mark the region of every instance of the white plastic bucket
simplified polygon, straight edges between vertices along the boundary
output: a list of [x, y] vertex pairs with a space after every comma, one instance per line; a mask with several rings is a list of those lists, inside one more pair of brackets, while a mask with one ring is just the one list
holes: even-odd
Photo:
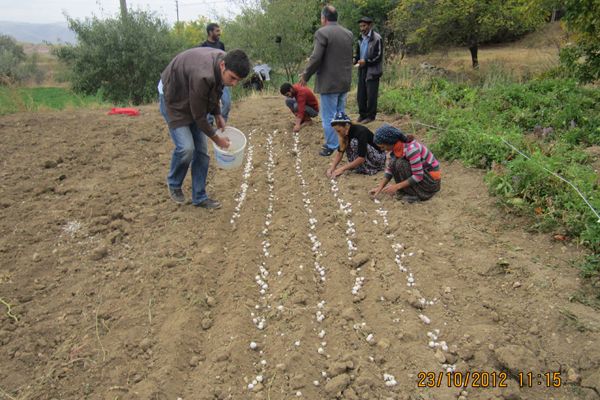
[[246, 143], [247, 143], [245, 135], [239, 130], [230, 126], [226, 126], [224, 131], [218, 129], [217, 134], [222, 137], [226, 137], [230, 139], [230, 147], [225, 151], [212, 142], [217, 164], [220, 168], [227, 169], [232, 169], [237, 168], [242, 165]]

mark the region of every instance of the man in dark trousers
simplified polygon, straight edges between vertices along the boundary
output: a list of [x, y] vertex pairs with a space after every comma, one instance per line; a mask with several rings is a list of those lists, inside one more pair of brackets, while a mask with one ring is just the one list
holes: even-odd
[[358, 70], [358, 80], [357, 101], [359, 109], [359, 116], [358, 123], [368, 123], [375, 120], [377, 112], [377, 105], [379, 82], [382, 72], [383, 50], [383, 45], [381, 36], [372, 29], [373, 21], [370, 17], [363, 17], [358, 21], [359, 25], [361, 36], [358, 40], [354, 62]]
[[[218, 49], [225, 51], [225, 46], [220, 40], [221, 33], [221, 29], [219, 25], [215, 23], [209, 23], [206, 28], [207, 34], [207, 40], [201, 43], [198, 47], [208, 47]], [[228, 117], [231, 107], [231, 91], [229, 87], [225, 87], [222, 94], [221, 101], [222, 104], [221, 108], [221, 112], [223, 117], [227, 122]], [[209, 118], [209, 122], [213, 123], [213, 118], [211, 115]]]
[[305, 86], [307, 81], [316, 73], [315, 91], [320, 94], [322, 126], [324, 130], [325, 142], [319, 154], [323, 156], [330, 156], [339, 146], [337, 134], [330, 123], [336, 113], [345, 111], [347, 93], [350, 88], [352, 76], [353, 46], [353, 33], [337, 23], [338, 13], [333, 6], [327, 5], [321, 11], [321, 28], [314, 34], [314, 48], [307, 65], [299, 81], [300, 85]]
[[207, 119], [208, 112], [214, 115], [217, 127], [221, 129], [225, 129], [225, 121], [221, 114], [219, 103], [224, 86], [234, 86], [249, 74], [250, 63], [246, 54], [240, 50], [234, 50], [228, 53], [216, 49], [196, 47], [177, 54], [162, 73], [159, 88], [160, 111], [168, 125], [171, 138], [175, 146], [172, 156], [167, 181], [171, 199], [179, 204], [183, 204], [185, 199], [182, 189], [184, 179], [191, 164], [192, 182], [192, 205], [210, 209], [220, 208], [221, 204], [216, 200], [209, 198], [205, 190], [210, 156], [207, 149], [207, 136], [217, 145], [223, 148], [229, 147], [229, 140], [218, 135]]
[[319, 106], [318, 101], [312, 91], [308, 87], [297, 84], [293, 85], [287, 82], [281, 85], [280, 90], [281, 94], [286, 97], [286, 105], [296, 117], [293, 129], [294, 132], [299, 132], [302, 126], [313, 123], [311, 118], [318, 116]]

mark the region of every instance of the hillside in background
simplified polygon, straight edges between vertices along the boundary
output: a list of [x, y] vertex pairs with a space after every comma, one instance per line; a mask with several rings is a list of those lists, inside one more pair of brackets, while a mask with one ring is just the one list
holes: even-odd
[[68, 27], [66, 23], [37, 24], [21, 22], [0, 21], [0, 33], [12, 36], [19, 42], [25, 42], [37, 44], [46, 41], [52, 43], [74, 43], [76, 40], [76, 35]]

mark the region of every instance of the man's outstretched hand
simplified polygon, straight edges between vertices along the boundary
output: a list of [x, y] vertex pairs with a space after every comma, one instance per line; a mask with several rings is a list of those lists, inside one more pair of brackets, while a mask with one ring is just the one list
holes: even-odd
[[301, 74], [299, 75], [300, 79], [298, 83], [302, 86], [306, 86], [307, 83], [305, 79], [303, 74]]

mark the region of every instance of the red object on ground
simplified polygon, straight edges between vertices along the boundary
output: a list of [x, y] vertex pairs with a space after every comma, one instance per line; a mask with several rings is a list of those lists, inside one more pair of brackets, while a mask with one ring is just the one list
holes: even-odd
[[139, 116], [140, 114], [139, 110], [132, 108], [112, 108], [108, 115], [122, 114], [130, 116]]

